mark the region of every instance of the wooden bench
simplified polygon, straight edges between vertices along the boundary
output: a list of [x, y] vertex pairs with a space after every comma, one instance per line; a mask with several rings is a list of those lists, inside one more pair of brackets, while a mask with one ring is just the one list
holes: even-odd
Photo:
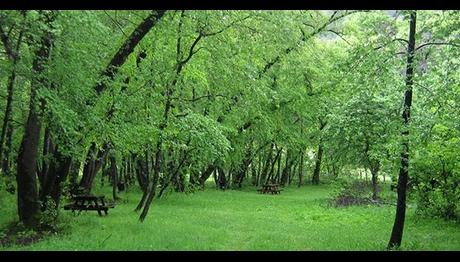
[[267, 193], [276, 194], [280, 194], [283, 189], [280, 189], [278, 184], [265, 184], [267, 185], [262, 185], [262, 188], [256, 190], [260, 193], [267, 194]]
[[106, 203], [104, 199], [105, 197], [104, 196], [82, 195], [76, 195], [72, 196], [72, 203], [70, 203], [64, 206], [64, 210], [70, 210], [74, 213], [77, 210], [79, 215], [82, 211], [85, 211], [94, 210], [98, 212], [99, 216], [102, 216], [102, 210], [107, 216], [108, 214], [108, 209], [110, 208], [114, 208], [114, 204], [112, 203]]

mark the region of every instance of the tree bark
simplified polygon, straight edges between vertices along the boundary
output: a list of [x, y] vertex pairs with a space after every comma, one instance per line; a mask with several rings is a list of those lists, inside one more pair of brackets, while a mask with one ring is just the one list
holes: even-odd
[[[110, 62], [101, 75], [109, 79], [109, 80], [113, 80], [118, 71], [119, 67], [124, 64], [129, 55], [133, 52], [135, 48], [138, 44], [145, 36], [157, 23], [159, 21], [166, 11], [164, 10], [158, 10], [153, 12], [142, 21], [118, 50], [116, 54], [112, 58]], [[106, 82], [102, 81], [96, 85], [95, 89], [98, 95], [105, 90], [107, 86]]]
[[298, 175], [299, 173], [299, 178], [298, 187], [302, 187], [301, 186], [303, 182], [303, 175], [304, 159], [304, 151], [306, 150], [302, 149], [301, 151], [300, 162], [299, 171]]
[[291, 160], [292, 154], [291, 150], [288, 149], [286, 153], [285, 166], [283, 170], [282, 175], [280, 180], [280, 184], [284, 186], [287, 182], [288, 180], [291, 167], [293, 161]]
[[318, 185], [320, 181], [320, 172], [322, 159], [323, 151], [323, 144], [321, 140], [320, 141], [318, 148], [317, 157], [316, 156], [315, 166], [312, 178], [312, 184], [314, 185]]
[[113, 200], [116, 201], [118, 199], [117, 194], [118, 176], [117, 172], [116, 159], [114, 155], [111, 155], [110, 158], [110, 173], [112, 185], [112, 190]]
[[13, 183], [13, 181], [14, 177], [11, 171], [11, 167], [12, 149], [13, 151], [12, 144], [12, 139], [13, 131], [12, 124], [10, 121], [8, 124], [6, 135], [6, 142], [5, 146], [4, 157], [2, 163], [2, 168], [3, 172], [7, 179], [6, 184], [6, 189], [8, 193], [14, 194], [16, 189]]
[[46, 179], [44, 180], [40, 190], [40, 199], [43, 204], [42, 208], [48, 207], [47, 202], [52, 200], [54, 203], [53, 207], [57, 210], [60, 203], [61, 192], [62, 193], [63, 184], [67, 178], [71, 168], [72, 161], [71, 157], [62, 155], [60, 152], [58, 147], [51, 144], [50, 147], [53, 150], [52, 155], [48, 169]]
[[266, 180], [266, 183], [274, 182], [273, 179], [274, 169], [277, 162], [281, 155], [282, 149], [281, 147], [277, 152], [273, 161], [272, 161], [270, 170], [268, 174], [268, 176]]
[[412, 92], [413, 78], [415, 47], [416, 19], [416, 11], [412, 11], [410, 15], [410, 23], [408, 47], [408, 53], [406, 71], [406, 89], [404, 97], [404, 108], [402, 116], [404, 126], [404, 130], [401, 135], [403, 140], [402, 144], [401, 161], [401, 165], [399, 173], [397, 193], [398, 195], [395, 219], [390, 238], [387, 248], [390, 249], [397, 248], [401, 245], [405, 219], [406, 203], [406, 190], [409, 172], [409, 135], [410, 113], [412, 102]]
[[83, 171], [83, 175], [79, 185], [86, 191], [84, 192], [90, 193], [92, 188], [93, 182], [98, 172], [102, 166], [103, 160], [106, 156], [108, 150], [98, 150], [93, 142], [89, 150]]
[[372, 198], [373, 200], [377, 200], [378, 198], [378, 174], [380, 167], [380, 163], [376, 162], [378, 163], [374, 163], [372, 167], [370, 168], [372, 176]]
[[208, 166], [204, 172], [202, 172], [199, 178], [199, 183], [202, 189], [203, 188], [204, 190], [206, 180], [210, 177], [216, 168], [214, 164], [212, 164]]
[[235, 175], [235, 179], [234, 183], [236, 184], [238, 188], [241, 188], [242, 187], [242, 183], [245, 176], [252, 161], [252, 152], [251, 147], [247, 147], [246, 149], [244, 158], [238, 171], [236, 177]]
[[[44, 75], [45, 66], [50, 56], [50, 54], [53, 38], [51, 32], [46, 31], [40, 40], [40, 45], [35, 54], [32, 68], [35, 75], [32, 80], [31, 87], [29, 109], [29, 113], [25, 127], [25, 132], [20, 146], [17, 163], [17, 179], [18, 201], [18, 213], [20, 221], [27, 227], [36, 228], [39, 223], [39, 204], [36, 173], [37, 171], [37, 163], [39, 151], [39, 141], [41, 125], [41, 121], [39, 118], [37, 92], [41, 87], [47, 85], [46, 77]], [[51, 15], [44, 15], [45, 19], [45, 24], [50, 24], [55, 20], [55, 15], [51, 13]]]
[[227, 180], [225, 174], [225, 173], [222, 167], [217, 167], [217, 174], [218, 188], [222, 190], [225, 190], [227, 187]]

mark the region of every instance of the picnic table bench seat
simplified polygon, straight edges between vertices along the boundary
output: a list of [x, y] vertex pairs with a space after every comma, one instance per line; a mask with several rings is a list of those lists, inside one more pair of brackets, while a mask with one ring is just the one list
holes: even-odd
[[280, 186], [277, 184], [266, 184], [261, 186], [263, 187], [256, 190], [260, 193], [266, 194], [268, 193], [275, 194], [280, 194], [283, 189], [278, 187]]

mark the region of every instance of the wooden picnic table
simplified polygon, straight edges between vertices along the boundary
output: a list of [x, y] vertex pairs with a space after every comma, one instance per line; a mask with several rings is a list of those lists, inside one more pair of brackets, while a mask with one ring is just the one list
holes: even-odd
[[94, 210], [98, 212], [99, 216], [102, 216], [102, 212], [103, 210], [106, 215], [108, 214], [108, 209], [114, 207], [114, 205], [105, 202], [105, 197], [103, 196], [85, 195], [75, 195], [73, 196], [72, 197], [72, 203], [70, 203], [64, 206], [65, 211], [66, 210], [72, 210], [72, 212], [79, 211], [80, 214], [82, 210], [83, 211]]
[[261, 186], [263, 187], [257, 190], [260, 193], [267, 194], [265, 193], [277, 194], [281, 194], [279, 193], [283, 190], [281, 189], [280, 189], [278, 184], [266, 184]]

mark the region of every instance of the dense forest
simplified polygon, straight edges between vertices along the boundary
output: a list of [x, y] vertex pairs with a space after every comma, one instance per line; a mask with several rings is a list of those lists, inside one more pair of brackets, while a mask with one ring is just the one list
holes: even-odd
[[[164, 243], [159, 237], [139, 249], [249, 250], [258, 249], [344, 249], [348, 250], [439, 249], [460, 250], [460, 37], [460, 11], [349, 10], [241, 11], [208, 10], [98, 11], [2, 10], [0, 16], [0, 249], [25, 249], [31, 245], [41, 249], [113, 249], [107, 243], [121, 241], [120, 228], [132, 227], [133, 232], [151, 231], [166, 236], [175, 226], [166, 221], [181, 221], [185, 227], [176, 227], [175, 239], [188, 238], [181, 244]], [[102, 195], [111, 206], [108, 216], [100, 217], [91, 211], [76, 215], [62, 208], [76, 195]], [[64, 239], [77, 232], [106, 226], [111, 233], [97, 236], [98, 245], [78, 244], [75, 236], [67, 245], [53, 246], [56, 237]], [[271, 215], [291, 225], [292, 232], [278, 240], [261, 226]], [[354, 237], [330, 228], [368, 225], [369, 239], [379, 239], [367, 246]], [[295, 232], [317, 241], [315, 233], [327, 239], [338, 238], [342, 244], [314, 245], [296, 236]], [[267, 185], [280, 186], [276, 195], [258, 194], [257, 189]], [[190, 218], [209, 230], [198, 236], [187, 222]], [[237, 233], [265, 234], [260, 243], [251, 235], [237, 241]], [[218, 235], [225, 225], [232, 226], [225, 238]], [[217, 216], [226, 206], [233, 211], [222, 217]], [[326, 213], [331, 222], [321, 229]], [[238, 241], [253, 243], [243, 247]], [[270, 227], [283, 227], [282, 221]], [[411, 240], [405, 243], [406, 233]]]

